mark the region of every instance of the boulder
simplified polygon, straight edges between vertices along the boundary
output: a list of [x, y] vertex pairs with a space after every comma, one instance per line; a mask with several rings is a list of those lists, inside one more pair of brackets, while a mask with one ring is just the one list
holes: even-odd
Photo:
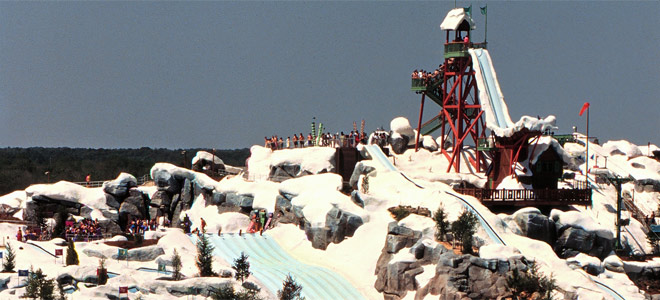
[[438, 150], [438, 145], [434, 139], [430, 136], [427, 135], [423, 136], [422, 143], [423, 148], [431, 152], [434, 152]]
[[150, 205], [151, 207], [155, 207], [160, 209], [161, 210], [165, 213], [169, 213], [171, 204], [172, 202], [172, 198], [167, 192], [158, 190], [160, 191], [155, 192], [151, 198]]
[[[156, 245], [152, 245], [128, 250], [128, 261], [138, 261], [143, 262], [150, 261], [154, 260], [165, 253], [162, 247]], [[89, 256], [93, 257], [104, 258], [102, 257], [108, 258], [126, 260], [126, 257], [119, 257], [117, 251], [113, 249], [100, 250], [89, 248], [83, 249], [83, 253]], [[111, 251], [112, 255], [108, 255]]]
[[623, 262], [618, 256], [614, 255], [610, 255], [603, 260], [603, 267], [608, 270], [611, 271], [620, 273], [624, 273], [625, 271], [623, 266]]
[[195, 186], [194, 186], [192, 181], [186, 178], [184, 181], [181, 189], [180, 200], [182, 203], [182, 209], [185, 210], [189, 209], [191, 207], [195, 197]]
[[403, 136], [408, 138], [408, 140], [411, 140], [415, 138], [415, 132], [410, 123], [408, 119], [404, 117], [398, 117], [393, 119], [390, 123], [390, 128], [393, 133], [398, 135]]
[[595, 232], [587, 231], [583, 229], [575, 227], [567, 227], [560, 235], [553, 247], [554, 250], [560, 257], [565, 258], [573, 257], [579, 253], [585, 253], [597, 257], [602, 260], [610, 254], [612, 250], [613, 240], [599, 235]]
[[408, 137], [399, 135], [395, 133], [390, 137], [390, 144], [393, 152], [397, 154], [402, 154], [407, 150], [409, 141], [410, 141]]
[[389, 262], [384, 265], [379, 265], [377, 272], [377, 279], [374, 286], [378, 292], [384, 293], [385, 297], [395, 297], [393, 299], [402, 299], [407, 293], [407, 291], [415, 291], [418, 287], [418, 283], [415, 277], [423, 272], [423, 269], [419, 263], [414, 261], [398, 261], [393, 263]]
[[226, 195], [223, 193], [215, 191], [213, 191], [209, 201], [206, 202], [207, 206], [210, 205], [216, 205], [216, 206], [220, 205], [226, 201]]
[[349, 183], [353, 189], [357, 189], [358, 185], [358, 182], [361, 175], [365, 175], [375, 170], [375, 168], [371, 166], [366, 165], [362, 162], [358, 162], [355, 166], [355, 167], [351, 176], [349, 180]]
[[282, 165], [271, 166], [270, 172], [268, 176], [268, 180], [276, 182], [281, 182], [289, 179], [311, 174], [311, 173], [302, 170], [300, 165], [296, 164], [280, 164]]
[[121, 173], [117, 178], [111, 181], [104, 181], [102, 188], [105, 193], [110, 194], [120, 199], [122, 199], [128, 196], [128, 191], [133, 187], [137, 187], [137, 179], [132, 175], [125, 173]]
[[152, 174], [154, 182], [160, 191], [165, 191], [171, 194], [179, 193], [181, 188], [181, 184], [172, 174], [165, 170], [159, 169], [152, 169]]
[[[325, 250], [330, 243], [339, 243], [348, 237], [352, 237], [357, 228], [364, 223], [361, 217], [334, 207], [326, 213], [325, 227], [313, 227], [305, 218], [301, 207], [297, 206], [292, 206], [292, 210], [283, 212], [282, 210], [279, 211], [280, 215], [278, 222], [296, 224], [304, 230], [308, 240], [312, 242], [312, 246], [317, 249]], [[287, 202], [284, 199], [279, 201]]]
[[516, 213], [514, 216], [514, 220], [521, 230], [522, 235], [534, 239], [546, 242], [551, 245], [553, 244], [556, 238], [556, 229], [554, 221], [541, 213], [537, 210], [533, 211]]
[[351, 192], [351, 201], [361, 208], [364, 208], [364, 201], [360, 196], [360, 195], [359, 191], [355, 190]]
[[225, 167], [224, 162], [217, 155], [204, 151], [198, 151], [195, 156], [192, 160], [192, 169], [196, 171], [209, 170], [224, 171]]
[[[105, 199], [106, 205], [117, 210], [120, 208], [120, 203], [112, 194], [106, 193], [105, 195]], [[123, 198], [122, 199], [123, 201]]]

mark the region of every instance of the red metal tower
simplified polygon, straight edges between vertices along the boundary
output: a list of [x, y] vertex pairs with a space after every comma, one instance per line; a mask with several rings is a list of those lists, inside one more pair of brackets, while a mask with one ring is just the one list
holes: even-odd
[[[447, 172], [451, 171], [460, 172], [462, 157], [468, 157], [465, 153], [465, 146], [470, 145], [475, 147], [475, 158], [468, 161], [478, 173], [485, 170], [486, 162], [482, 153], [476, 149], [480, 139], [485, 140], [486, 127], [479, 99], [472, 60], [467, 48], [485, 48], [485, 44], [470, 43], [471, 31], [475, 26], [470, 16], [464, 12], [462, 8], [458, 8], [449, 12], [442, 24], [441, 28], [446, 31], [446, 41], [444, 45], [444, 63], [439, 67], [440, 77], [430, 84], [421, 80], [413, 80], [412, 90], [422, 94], [422, 98], [416, 143], [416, 150], [419, 143], [419, 134], [426, 135], [438, 129], [441, 129], [441, 150], [450, 163]], [[422, 125], [424, 102], [427, 96], [433, 100], [441, 106], [439, 114]], [[453, 149], [449, 150], [444, 147], [447, 143], [451, 143]]]

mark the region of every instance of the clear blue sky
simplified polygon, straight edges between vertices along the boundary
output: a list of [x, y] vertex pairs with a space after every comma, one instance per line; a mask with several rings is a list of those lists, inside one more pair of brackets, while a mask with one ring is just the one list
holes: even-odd
[[[188, 2], [0, 2], [0, 146], [60, 146], [99, 148], [154, 147], [177, 148], [200, 147], [226, 149], [261, 144], [265, 135], [289, 136], [299, 132], [308, 133], [313, 115], [331, 131], [350, 131], [354, 121], [365, 119], [368, 131], [380, 126], [388, 127], [392, 118], [403, 115], [416, 125], [420, 97], [410, 91], [410, 72], [417, 68], [431, 69], [442, 61], [443, 33], [438, 26], [455, 2], [216, 2], [210, 1]], [[523, 115], [556, 115], [560, 132], [569, 132], [574, 124], [583, 132], [585, 120], [577, 115], [584, 101], [592, 102], [590, 132], [602, 140], [627, 139], [637, 144], [660, 143], [660, 17], [660, 1], [641, 2], [488, 2], [488, 45], [512, 119], [516, 121]], [[486, 2], [458, 2], [458, 7], [473, 4], [476, 24], [473, 41], [484, 39], [484, 19], [477, 8]], [[429, 118], [437, 106], [429, 105], [426, 109]]]

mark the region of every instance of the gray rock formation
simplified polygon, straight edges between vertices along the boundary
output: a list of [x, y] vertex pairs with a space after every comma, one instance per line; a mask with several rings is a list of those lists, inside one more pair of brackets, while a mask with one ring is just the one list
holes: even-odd
[[[159, 256], [165, 254], [165, 253], [162, 247], [155, 245], [151, 246], [147, 246], [128, 250], [128, 257], [127, 255], [129, 261], [138, 261], [142, 262], [155, 260]], [[119, 257], [116, 249], [106, 249], [102, 251], [100, 250], [89, 248], [83, 249], [83, 253], [91, 257], [104, 258], [110, 258], [115, 260], [119, 259], [122, 260], [126, 260], [126, 257]]]
[[317, 249], [325, 250], [330, 243], [339, 243], [348, 237], [352, 237], [357, 228], [363, 224], [363, 220], [358, 216], [335, 207], [330, 210], [326, 215], [325, 227], [313, 227], [305, 220], [301, 210], [294, 206], [294, 214], [299, 222], [296, 224], [303, 224], [303, 228], [308, 239], [312, 242], [312, 246]]
[[554, 251], [562, 258], [567, 258], [575, 256], [580, 252], [597, 257], [602, 260], [609, 255], [612, 251], [613, 240], [606, 238], [600, 236], [594, 232], [590, 232], [580, 228], [574, 227], [568, 227], [562, 231], [553, 247]]
[[103, 183], [103, 191], [108, 194], [112, 195], [119, 199], [122, 199], [128, 196], [128, 192], [130, 188], [137, 186], [137, 179], [132, 175], [123, 173], [116, 179], [111, 181], [107, 181]]
[[155, 183], [159, 191], [165, 191], [171, 194], [174, 194], [179, 192], [181, 188], [181, 183], [171, 174], [167, 172], [158, 170], [153, 172], [152, 176]]
[[397, 135], [393, 135], [390, 139], [390, 144], [393, 152], [397, 154], [401, 154], [405, 152], [407, 149], [409, 141], [409, 138], [405, 136]]
[[546, 216], [537, 211], [531, 211], [524, 213], [517, 213], [515, 217], [515, 221], [521, 230], [523, 236], [542, 241], [544, 241], [552, 246], [556, 238], [556, 227], [554, 221]]
[[375, 170], [375, 168], [364, 164], [363, 162], [358, 162], [355, 166], [350, 178], [349, 181], [350, 186], [354, 189], [357, 189], [358, 185], [358, 181], [360, 177], [360, 175], [365, 175]]

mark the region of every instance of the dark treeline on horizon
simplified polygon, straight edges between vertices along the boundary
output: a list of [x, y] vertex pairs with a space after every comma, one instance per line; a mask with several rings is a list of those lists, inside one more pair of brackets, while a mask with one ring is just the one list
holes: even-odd
[[[0, 148], [0, 196], [18, 190], [22, 190], [33, 184], [62, 181], [80, 182], [85, 181], [86, 174], [91, 174], [91, 181], [110, 180], [116, 178], [122, 171], [138, 177], [148, 174], [152, 166], [158, 162], [166, 162], [181, 166], [185, 163], [185, 168], [190, 168], [192, 159], [198, 151], [203, 150], [212, 153], [212, 149], [195, 148], [191, 149], [154, 149], [145, 147], [137, 149], [103, 149], [69, 148], [65, 147], [53, 148], [33, 147], [29, 148]], [[216, 150], [215, 154], [223, 160], [225, 164], [233, 166], [245, 166], [245, 161], [249, 156], [249, 148], [229, 150]]]

